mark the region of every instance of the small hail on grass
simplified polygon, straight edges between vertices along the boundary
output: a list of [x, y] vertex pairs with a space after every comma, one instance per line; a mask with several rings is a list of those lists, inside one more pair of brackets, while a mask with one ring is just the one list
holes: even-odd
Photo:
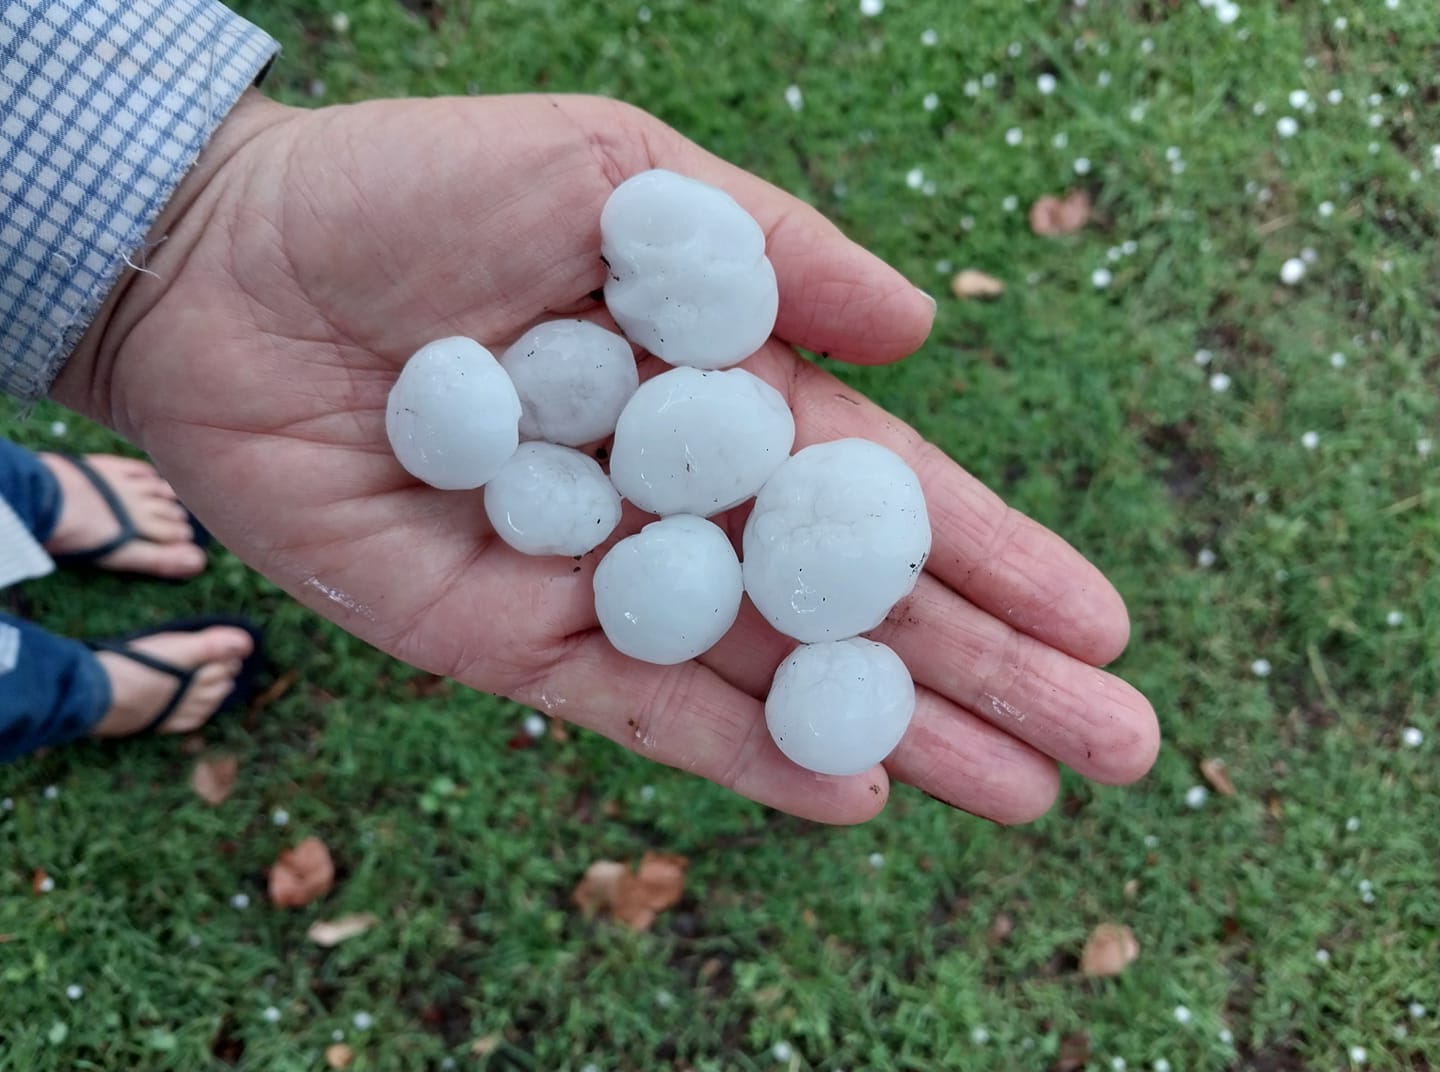
[[538, 739], [544, 736], [546, 731], [546, 721], [543, 716], [532, 712], [523, 719], [522, 728], [525, 735], [532, 739]]
[[1286, 260], [1281, 266], [1280, 275], [1281, 282], [1288, 286], [1297, 285], [1303, 278], [1306, 272], [1306, 265], [1304, 259], [1297, 257], [1293, 257]]
[[1349, 1049], [1348, 1054], [1352, 1063], [1358, 1065], [1363, 1065], [1367, 1063], [1368, 1059], [1368, 1052], [1365, 1047], [1358, 1045], [1352, 1045]]
[[1328, 218], [1333, 215], [1335, 206], [1331, 201], [1324, 201], [1319, 204], [1318, 209], [1319, 215], [1323, 218]]
[[1418, 748], [1423, 744], [1424, 738], [1423, 731], [1414, 726], [1409, 726], [1404, 729], [1401, 736], [1402, 743], [1407, 747], [1412, 748]]
[[1393, 609], [1388, 611], [1385, 617], [1385, 621], [1386, 625], [1392, 628], [1400, 626], [1404, 621], [1404, 616], [1402, 612], [1398, 610]]
[[1314, 955], [1316, 962], [1322, 965], [1328, 965], [1331, 960], [1331, 954], [1326, 948], [1317, 948]]
[[1202, 549], [1197, 553], [1196, 562], [1199, 568], [1204, 569], [1209, 569], [1215, 565], [1217, 558], [1216, 553], [1211, 549], [1207, 547]]
[[1118, 1056], [1113, 1056], [1110, 1061], [1110, 1067], [1113, 1072], [1127, 1072], [1128, 1064], [1124, 1057]]
[[1309, 103], [1310, 99], [1308, 92], [1303, 89], [1297, 89], [1290, 92], [1288, 98], [1289, 103], [1292, 108], [1297, 110], [1302, 109]]
[[1251, 671], [1253, 675], [1259, 678], [1267, 678], [1272, 673], [1272, 665], [1266, 658], [1256, 658], [1251, 665]]
[[278, 827], [282, 827], [288, 824], [290, 817], [288, 811], [282, 808], [277, 808], [272, 813], [271, 820], [273, 824]]
[[990, 1032], [983, 1026], [975, 1026], [971, 1032], [971, 1039], [973, 1044], [978, 1045], [986, 1045], [990, 1040]]
[[1201, 348], [1194, 353], [1193, 359], [1196, 364], [1202, 367], [1209, 365], [1213, 358], [1213, 353], [1209, 349]]
[[51, 784], [44, 787], [42, 794], [45, 800], [53, 800], [57, 798], [59, 794], [59, 789], [57, 785]]
[[1368, 879], [1360, 879], [1357, 884], [1357, 890], [1363, 903], [1367, 905], [1372, 905], [1375, 901], [1374, 887], [1372, 881]]
[[1279, 135], [1284, 138], [1289, 138], [1294, 136], [1299, 131], [1298, 122], [1294, 117], [1286, 115], [1279, 118], [1276, 123], [1276, 130]]
[[933, 92], [929, 92], [922, 98], [922, 106], [924, 110], [928, 112], [936, 110], [939, 104], [939, 98], [937, 94]]
[[1156, 1059], [1152, 1064], [1152, 1068], [1153, 1072], [1171, 1072], [1171, 1066], [1169, 1061], [1162, 1057]]
[[1360, 819], [1356, 816], [1351, 816], [1346, 819], [1345, 826], [1345, 830], [1350, 833], [1357, 832], [1360, 828]]
[[1134, 123], [1140, 123], [1145, 119], [1147, 112], [1146, 105], [1142, 102], [1131, 106], [1128, 113], [1129, 120]]
[[82, 997], [84, 992], [82, 987], [77, 984], [72, 983], [67, 986], [65, 992], [68, 999], [72, 1001], [77, 1001]]
[[1335, 88], [1327, 92], [1326, 97], [1327, 102], [1332, 105], [1337, 105], [1342, 102], [1344, 95], [1342, 90]]
[[1098, 72], [1096, 81], [1099, 88], [1106, 88], [1112, 83], [1112, 73], [1107, 68]]
[[46, 874], [41, 880], [37, 887], [39, 893], [51, 893], [55, 888], [55, 881], [53, 876]]
[[1158, 847], [1160, 843], [1160, 839], [1155, 834], [1147, 834], [1142, 838], [1142, 843], [1147, 850], [1152, 850]]
[[968, 79], [964, 85], [963, 92], [968, 96], [973, 98], [979, 95], [981, 88], [979, 81], [974, 79]]
[[802, 110], [804, 104], [803, 93], [799, 86], [792, 84], [787, 87], [784, 91], [784, 98], [788, 106], [794, 111], [798, 112]]
[[1181, 1025], [1187, 1025], [1191, 1022], [1193, 1014], [1187, 1006], [1179, 1005], [1173, 1009], [1173, 1016], [1176, 1022]]
[[881, 869], [884, 865], [885, 859], [883, 854], [879, 852], [872, 852], [868, 857], [868, 863], [871, 868], [875, 870]]
[[923, 170], [919, 167], [915, 167], [906, 172], [905, 179], [905, 183], [910, 189], [917, 190], [921, 189], [924, 184], [925, 178]]
[[788, 1042], [780, 1041], [773, 1045], [770, 1052], [773, 1060], [777, 1062], [786, 1063], [790, 1061], [793, 1055], [793, 1049]]
[[1302, 434], [1300, 441], [1302, 446], [1307, 450], [1313, 451], [1318, 447], [1320, 438], [1317, 432], [1311, 430]]
[[1263, 101], [1256, 101], [1252, 106], [1252, 113], [1257, 117], [1265, 114], [1267, 110], [1267, 104]]
[[1037, 87], [1040, 93], [1044, 95], [1049, 95], [1053, 93], [1057, 86], [1057, 80], [1053, 74], [1046, 72], [1040, 74], [1037, 78]]
[[1094, 287], [1098, 289], [1106, 289], [1111, 283], [1113, 278], [1110, 270], [1104, 267], [1099, 267], [1092, 272], [1091, 281]]
[[1068, 147], [1068, 132], [1060, 131], [1055, 134], [1052, 139], [1052, 145], [1059, 150]]
[[1011, 127], [1006, 131], [1005, 136], [1006, 144], [1012, 147], [1019, 146], [1023, 140], [1023, 131], [1018, 127]]
[[1082, 176], [1088, 174], [1091, 169], [1091, 161], [1086, 157], [1081, 156], [1073, 162], [1073, 169], [1075, 173]]
[[272, 1005], [265, 1008], [262, 1013], [262, 1018], [268, 1023], [273, 1024], [278, 1023], [281, 1018], [281, 1013], [278, 1007]]
[[1342, 352], [1337, 351], [1331, 353], [1328, 360], [1331, 367], [1337, 370], [1344, 367], [1346, 363], [1346, 355]]
[[939, 38], [937, 31], [932, 28], [928, 28], [921, 32], [920, 39], [922, 45], [929, 47], [933, 47], [938, 44]]
[[1427, 1010], [1425, 1006], [1419, 1002], [1411, 1002], [1408, 1006], [1408, 1012], [1411, 1018], [1417, 1020], [1424, 1018], [1427, 1014]]
[[67, 435], [68, 427], [66, 422], [59, 420], [51, 421], [50, 428], [50, 432], [53, 437], [58, 438], [62, 438]]
[[1230, 388], [1232, 381], [1230, 376], [1222, 372], [1213, 373], [1209, 380], [1209, 385], [1212, 391], [1216, 393], [1224, 393]]
[[250, 901], [248, 894], [241, 892], [236, 892], [230, 899], [231, 907], [237, 910], [243, 910], [249, 907]]
[[1233, 1045], [1234, 1041], [1234, 1036], [1232, 1031], [1228, 1028], [1221, 1027], [1218, 1032], [1217, 1037], [1222, 1044], [1228, 1046]]
[[991, 89], [995, 87], [999, 77], [993, 72], [986, 72], [981, 79], [982, 88]]
[[1433, 450], [1433, 440], [1427, 436], [1417, 439], [1415, 446], [1418, 455], [1422, 457], [1429, 456]]
[[1185, 805], [1192, 810], [1197, 810], [1204, 806], [1208, 799], [1209, 793], [1208, 789], [1202, 785], [1194, 785], [1187, 790], [1185, 796]]
[[1332, 25], [1336, 31], [1345, 31], [1348, 27], [1348, 19], [1344, 16], [1339, 16], [1334, 21]]
[[1014, 195], [1008, 195], [1002, 201], [1002, 210], [1010, 214], [1018, 209], [1018, 198]]
[[883, 11], [884, 5], [884, 0], [860, 0], [859, 5], [859, 10], [861, 15], [867, 17], [876, 17]]
[[10, 812], [14, 810], [14, 802], [12, 797], [6, 797], [0, 800], [0, 811], [6, 812]]
[[372, 1014], [366, 1011], [360, 1011], [355, 1013], [352, 1019], [352, 1023], [355, 1028], [360, 1031], [364, 1031], [373, 1026], [373, 1018]]

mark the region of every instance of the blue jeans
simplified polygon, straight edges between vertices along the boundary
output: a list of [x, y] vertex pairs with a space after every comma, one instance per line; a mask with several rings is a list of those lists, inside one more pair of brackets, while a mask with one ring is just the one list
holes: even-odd
[[[59, 637], [22, 620], [0, 613], [0, 762], [7, 762], [43, 747], [56, 746], [88, 735], [111, 706], [110, 681], [93, 653], [80, 642]], [[60, 490], [56, 479], [34, 454], [0, 439], [0, 495], [40, 543], [50, 537], [60, 513]]]

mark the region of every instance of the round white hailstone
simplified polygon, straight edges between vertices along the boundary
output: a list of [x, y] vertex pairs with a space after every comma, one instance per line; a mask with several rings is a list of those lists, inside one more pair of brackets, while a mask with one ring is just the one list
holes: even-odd
[[1228, 25], [1236, 21], [1241, 13], [1238, 5], [1227, 0], [1222, 0], [1216, 4], [1215, 14], [1220, 23]]
[[1276, 131], [1282, 137], [1288, 138], [1294, 136], [1298, 131], [1298, 123], [1293, 117], [1287, 116], [1282, 116], [1276, 123]]
[[990, 1033], [984, 1026], [977, 1026], [971, 1030], [971, 1041], [976, 1045], [986, 1045], [990, 1040]]
[[1329, 357], [1329, 362], [1332, 367], [1336, 369], [1342, 368], [1346, 363], [1346, 357], [1344, 353], [1339, 351], [1331, 353]]
[[1319, 215], [1323, 218], [1327, 218], [1333, 214], [1334, 210], [1333, 202], [1325, 201], [1318, 206]]
[[1204, 805], [1208, 798], [1208, 791], [1205, 786], [1196, 785], [1187, 790], [1185, 797], [1185, 802], [1188, 807], [1192, 809], [1198, 809]]
[[1057, 87], [1057, 80], [1055, 76], [1047, 72], [1039, 75], [1037, 79], [1037, 87], [1042, 94], [1048, 95], [1054, 92]]
[[1392, 627], [1397, 627], [1402, 624], [1404, 620], [1404, 616], [1402, 612], [1398, 610], [1391, 610], [1387, 612], [1385, 619], [1386, 625]]
[[1343, 91], [1339, 89], [1332, 89], [1327, 93], [1326, 98], [1329, 104], [1334, 105], [1338, 105], [1343, 99]]
[[354, 1027], [358, 1030], [364, 1031], [369, 1029], [373, 1024], [373, 1017], [369, 1012], [361, 1011], [354, 1014], [352, 1021]]
[[1013, 147], [1020, 145], [1023, 140], [1023, 131], [1017, 127], [1013, 127], [1006, 130], [1005, 138], [1006, 144]]
[[532, 739], [541, 739], [546, 733], [546, 722], [543, 716], [536, 713], [530, 713], [523, 718], [522, 727], [526, 736]]
[[1418, 748], [1424, 742], [1424, 733], [1417, 727], [1411, 726], [1405, 728], [1402, 733], [1401, 738], [1404, 745], [1411, 748]]
[[1015, 211], [1018, 207], [1018, 198], [1014, 195], [1008, 195], [1002, 201], [1002, 210], [1008, 213]]
[[1162, 1057], [1155, 1060], [1152, 1064], [1153, 1072], [1171, 1072], [1171, 1066], [1169, 1061]]
[[1201, 348], [1194, 353], [1194, 360], [1197, 365], [1204, 366], [1209, 365], [1213, 358], [1213, 354], [1210, 350]]
[[868, 17], [874, 17], [879, 15], [883, 11], [884, 5], [883, 0], [860, 0], [859, 9], [862, 15]]
[[925, 95], [922, 101], [922, 105], [925, 111], [934, 111], [939, 106], [939, 98], [936, 93], [930, 92]]
[[932, 28], [928, 28], [922, 32], [920, 39], [923, 46], [929, 47], [933, 47], [938, 44], [939, 38], [938, 32]]
[[1217, 557], [1214, 551], [1209, 548], [1202, 548], [1197, 554], [1196, 560], [1199, 567], [1203, 569], [1207, 569], [1212, 567], [1216, 564]]
[[1411, 1002], [1408, 1006], [1408, 1012], [1411, 1018], [1417, 1020], [1425, 1017], [1427, 1013], [1426, 1007], [1422, 1004], [1418, 1002]]
[[1073, 168], [1076, 173], [1082, 175], [1087, 174], [1091, 169], [1091, 163], [1089, 159], [1085, 157], [1080, 157], [1075, 160], [1073, 164]]
[[69, 984], [66, 989], [66, 997], [73, 1001], [78, 1000], [83, 996], [83, 988], [77, 984]]
[[269, 1006], [263, 1012], [262, 1016], [265, 1021], [272, 1024], [277, 1023], [281, 1017], [281, 1012], [276, 1006]]
[[1307, 265], [1313, 265], [1318, 259], [1318, 252], [1312, 247], [1306, 247], [1301, 250], [1300, 256], [1303, 262]]
[[1330, 963], [1331, 959], [1331, 953], [1326, 949], [1320, 948], [1315, 951], [1315, 959], [1317, 963], [1324, 965]]
[[1185, 1025], [1190, 1023], [1193, 1015], [1190, 1009], [1183, 1005], [1174, 1007], [1173, 1014], [1174, 1018], [1178, 1024]]
[[1283, 284], [1292, 286], [1298, 284], [1304, 276], [1306, 271], [1306, 265], [1303, 259], [1297, 257], [1286, 260], [1281, 267], [1280, 279]]
[[1417, 454], [1423, 457], [1430, 455], [1433, 449], [1433, 440], [1428, 437], [1422, 437], [1416, 440], [1416, 448]]
[[1302, 89], [1298, 89], [1290, 92], [1288, 99], [1291, 107], [1298, 110], [1304, 108], [1309, 101], [1309, 93]]
[[638, 371], [630, 346], [621, 336], [581, 319], [543, 322], [524, 334], [506, 350], [499, 362], [512, 379], [522, 407], [518, 430], [522, 440], [537, 440], [576, 447], [610, 436], [622, 408], [638, 387]]
[[406, 364], [389, 395], [385, 426], [394, 455], [409, 473], [433, 487], [449, 490], [469, 490], [489, 481], [517, 448], [521, 404], [511, 379], [489, 351], [471, 339], [458, 336], [435, 341], [419, 349]]
[[47, 800], [53, 800], [58, 798], [59, 792], [58, 786], [51, 784], [44, 787], [41, 795]]
[[1234, 1044], [1234, 1036], [1232, 1031], [1227, 1028], [1221, 1028], [1218, 1033], [1217, 1037], [1222, 1044], [1228, 1046]]
[[771, 1053], [772, 1058], [778, 1062], [789, 1062], [793, 1055], [793, 1048], [787, 1043], [782, 1041], [776, 1043], [772, 1046]]
[[529, 555], [583, 555], [603, 542], [616, 528], [621, 516], [620, 496], [595, 460], [578, 450], [549, 443], [533, 442], [521, 444], [484, 489], [484, 508], [499, 538], [516, 550]]
[[1345, 830], [1352, 833], [1358, 831], [1361, 825], [1359, 818], [1355, 816], [1347, 817], [1345, 824]]
[[607, 638], [617, 650], [635, 659], [661, 665], [673, 665], [698, 656], [718, 642], [736, 619], [742, 594], [741, 566], [727, 536], [719, 527], [699, 517], [678, 514], [646, 525], [640, 532], [619, 542], [602, 558], [593, 578], [597, 617]]
[[751, 373], [738, 369], [717, 372], [678, 367], [651, 379], [636, 392], [619, 417], [610, 460], [611, 478], [622, 496], [644, 510], [658, 515], [689, 514], [711, 516], [753, 497], [789, 455], [795, 436], [794, 418], [782, 394]]
[[1222, 393], [1228, 390], [1231, 385], [1232, 381], [1230, 376], [1224, 373], [1215, 373], [1210, 377], [1209, 384], [1212, 390], [1217, 393]]
[[743, 533], [745, 589], [759, 611], [777, 631], [807, 643], [853, 637], [877, 626], [896, 603], [914, 589], [931, 546], [930, 523], [918, 477], [897, 455], [874, 443], [859, 439], [846, 439], [808, 446], [784, 463], [760, 491]]
[[1103, 266], [1094, 270], [1091, 277], [1092, 285], [1098, 289], [1103, 289], [1109, 286], [1113, 278], [1112, 273]]
[[290, 819], [289, 813], [284, 809], [276, 809], [271, 815], [272, 824], [278, 827], [282, 827], [288, 824]]
[[657, 169], [640, 173], [616, 187], [603, 208], [600, 222], [603, 256], [608, 267], [604, 298], [611, 314], [629, 338], [668, 363], [715, 370], [733, 365], [757, 351], [771, 334], [778, 310], [778, 288], [774, 270], [764, 251], [765, 237], [758, 223], [727, 194], [717, 188], [672, 172]]
[[248, 895], [242, 892], [232, 895], [230, 902], [233, 908], [240, 910], [247, 909], [250, 903], [250, 899]]
[[1307, 450], [1315, 450], [1319, 444], [1319, 436], [1317, 432], [1313, 431], [1307, 431], [1301, 435], [1301, 444]]
[[1253, 661], [1251, 665], [1251, 671], [1256, 677], [1265, 678], [1271, 674], [1272, 670], [1272, 664], [1266, 659], [1260, 658]]
[[859, 637], [798, 647], [777, 669], [765, 706], [767, 725], [778, 747], [794, 764], [819, 773], [840, 776], [861, 773], [883, 760], [898, 744], [910, 722], [916, 703], [915, 687], [906, 666], [894, 651], [882, 644]]
[[47, 875], [41, 880], [38, 886], [39, 893], [51, 893], [55, 888], [55, 881], [53, 876]]
[[785, 89], [784, 94], [784, 98], [788, 106], [793, 110], [799, 112], [803, 107], [803, 93], [799, 86], [792, 84]]
[[1349, 1056], [1352, 1063], [1359, 1065], [1363, 1065], [1367, 1063], [1368, 1059], [1368, 1052], [1364, 1046], [1354, 1045], [1349, 1048]]
[[872, 869], [878, 870], [882, 868], [884, 864], [884, 855], [878, 852], [874, 852], [869, 855], [868, 862]]
[[51, 421], [50, 429], [51, 435], [58, 438], [66, 436], [68, 431], [68, 427], [66, 422], [59, 420]]
[[1128, 1062], [1122, 1057], [1116, 1056], [1111, 1058], [1110, 1066], [1113, 1072], [1127, 1072], [1128, 1066]]

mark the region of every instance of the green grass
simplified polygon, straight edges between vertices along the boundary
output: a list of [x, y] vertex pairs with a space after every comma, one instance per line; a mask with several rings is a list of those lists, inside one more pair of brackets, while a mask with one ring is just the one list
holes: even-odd
[[[1440, 764], [1440, 457], [1416, 446], [1440, 435], [1437, 216], [1440, 211], [1440, 29], [1425, 2], [1249, 4], [1229, 28], [1196, 3], [899, 3], [866, 20], [851, 0], [750, 0], [725, 4], [621, 3], [352, 3], [339, 33], [329, 7], [261, 0], [242, 7], [287, 44], [269, 87], [293, 104], [439, 92], [582, 91], [620, 95], [816, 205], [942, 300], [936, 331], [919, 356], [896, 368], [840, 372], [1103, 565], [1128, 599], [1136, 629], [1120, 670], [1156, 702], [1167, 742], [1153, 775], [1128, 790], [1067, 782], [1055, 813], [1026, 829], [1000, 830], [904, 789], [869, 826], [833, 831], [775, 815], [584, 734], [513, 749], [522, 709], [415, 675], [302, 611], [221, 551], [205, 577], [182, 588], [58, 577], [0, 597], [58, 630], [84, 636], [196, 609], [241, 608], [268, 621], [276, 665], [300, 676], [278, 703], [207, 730], [208, 747], [240, 755], [238, 791], [218, 810], [199, 805], [186, 784], [193, 760], [175, 741], [68, 749], [0, 770], [0, 960], [0, 1069], [317, 1069], [334, 1031], [343, 1031], [361, 1069], [656, 1069], [1051, 1069], [1065, 1035], [1087, 1032], [1094, 1067], [1287, 1070], [1352, 1067], [1354, 1045], [1379, 1069], [1440, 1066]], [[686, 900], [638, 937], [578, 917], [567, 896], [591, 859], [634, 857], [651, 848], [691, 857]], [[287, 914], [264, 906], [264, 872], [280, 849], [313, 832], [331, 844], [340, 880], [324, 903]], [[1106, 919], [1131, 925], [1143, 953], [1118, 980], [1088, 981], [1075, 970], [1085, 935]], [[1033, 198], [1077, 184], [1096, 196], [1091, 225], [1063, 241], [1031, 236], [1024, 215]], [[383, 917], [376, 929], [328, 953], [303, 938], [312, 920], [366, 909]], [[1206, 756], [1224, 757], [1239, 793], [1191, 810], [1184, 798]], [[991, 305], [949, 299], [949, 273], [979, 267], [1009, 284]], [[48, 447], [57, 408], [5, 413], [13, 437]], [[1299, 287], [1279, 284], [1280, 264], [1309, 247], [1316, 257]], [[70, 418], [65, 447], [104, 448], [114, 441]], [[54, 876], [53, 892], [31, 896], [34, 868]], [[1299, 135], [1279, 138], [1276, 118], [1297, 114]], [[473, 1057], [471, 1041], [493, 1036], [499, 1049]], [[1426, 734], [1419, 749], [1401, 745], [1407, 725]], [[1314, 115], [1286, 102], [1304, 88]], [[906, 186], [917, 167], [934, 192]]]

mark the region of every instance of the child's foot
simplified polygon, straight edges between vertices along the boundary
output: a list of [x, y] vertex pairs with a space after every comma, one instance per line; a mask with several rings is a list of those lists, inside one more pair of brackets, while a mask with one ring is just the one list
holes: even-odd
[[[182, 670], [197, 669], [174, 710], [154, 732], [165, 733], [186, 733], [205, 725], [232, 690], [244, 660], [254, 648], [254, 640], [246, 630], [228, 626], [215, 626], [196, 632], [161, 633], [127, 642], [126, 647], [171, 664]], [[171, 700], [180, 684], [174, 676], [148, 667], [117, 652], [99, 651], [95, 653], [111, 682], [112, 702], [109, 711], [92, 732], [98, 737], [123, 737], [144, 730]]]
[[[200, 573], [206, 565], [205, 551], [194, 543], [194, 533], [185, 510], [170, 486], [148, 463], [114, 455], [86, 455], [85, 461], [114, 493], [137, 530], [137, 536], [96, 561], [109, 570], [138, 572], [169, 579], [184, 579]], [[58, 480], [61, 494], [60, 518], [44, 548], [56, 557], [100, 547], [121, 534], [123, 526], [93, 483], [69, 460], [58, 454], [39, 454], [40, 459]]]

